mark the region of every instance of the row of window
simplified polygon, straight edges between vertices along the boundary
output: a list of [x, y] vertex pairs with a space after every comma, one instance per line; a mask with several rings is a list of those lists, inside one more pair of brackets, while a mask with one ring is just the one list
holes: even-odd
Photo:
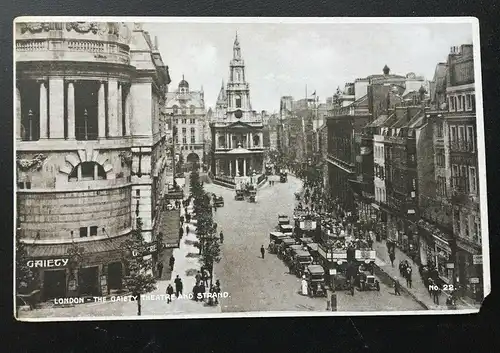
[[[98, 230], [98, 226], [92, 226], [88, 227], [81, 227], [79, 228], [79, 232], [81, 239], [82, 237], [93, 236], [97, 236]], [[104, 233], [104, 228], [103, 231]]]
[[375, 146], [374, 149], [374, 156], [375, 158], [379, 158], [383, 159], [384, 157], [384, 147], [382, 146]]
[[449, 105], [449, 110], [450, 112], [461, 111], [474, 111], [475, 109], [475, 94], [459, 94], [451, 96], [448, 97]]
[[447, 197], [447, 191], [446, 182], [446, 178], [441, 176], [438, 176], [436, 181], [437, 183], [436, 188], [436, 192], [438, 196], [443, 197]]
[[[181, 115], [186, 115], [187, 111], [185, 108], [183, 108], [179, 110], [179, 108], [177, 105], [175, 105], [172, 107], [173, 113], [173, 114], [178, 115], [180, 110], [180, 112]], [[196, 107], [192, 105], [191, 105], [189, 109], [190, 113], [191, 114], [195, 114], [196, 110]], [[183, 120], [185, 120], [184, 118]]]
[[477, 244], [481, 244], [481, 233], [480, 222], [479, 217], [475, 217], [472, 215], [463, 214], [458, 210], [454, 210], [454, 232], [461, 235], [467, 239], [471, 240]]
[[473, 125], [451, 125], [450, 128], [450, 149], [455, 150], [473, 152], [475, 151], [475, 131]]
[[463, 165], [458, 165], [454, 164], [452, 167], [452, 188], [460, 192], [477, 195], [478, 190], [477, 172], [475, 167]]
[[83, 162], [78, 165], [74, 167], [71, 173], [69, 174], [68, 179], [70, 181], [80, 181], [101, 180], [106, 180], [106, 173], [103, 167], [97, 163], [93, 162]]
[[174, 119], [174, 122], [176, 125], [180, 123], [179, 122], [180, 120], [181, 124], [185, 124], [184, 125], [188, 123], [187, 121], [189, 120], [189, 124], [193, 125], [196, 124], [196, 119], [192, 118], [188, 119], [184, 118], [180, 119]]
[[[196, 136], [192, 133], [190, 137], [190, 142], [191, 144], [195, 144], [196, 142]], [[182, 144], [187, 144], [187, 137], [188, 136], [184, 135], [182, 137]], [[176, 143], [179, 144], [181, 143], [181, 140], [178, 134], [176, 138]]]

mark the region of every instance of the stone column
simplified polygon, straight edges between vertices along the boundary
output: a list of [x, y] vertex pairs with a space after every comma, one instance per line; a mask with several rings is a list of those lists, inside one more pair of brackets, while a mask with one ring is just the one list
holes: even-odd
[[233, 176], [232, 165], [232, 160], [229, 160], [229, 172], [231, 178]]
[[220, 165], [220, 160], [216, 160], [215, 167], [215, 175], [219, 175]]
[[16, 83], [16, 139], [20, 139], [22, 138], [21, 133], [22, 117], [21, 108], [21, 94], [19, 86]]
[[64, 79], [59, 77], [51, 77], [49, 80], [49, 111], [50, 115], [49, 120], [49, 138], [62, 139], [64, 138]]
[[98, 134], [100, 139], [102, 139], [106, 138], [106, 123], [105, 100], [105, 83], [101, 80], [98, 92]]
[[129, 136], [131, 135], [130, 130], [131, 132], [130, 119], [131, 115], [132, 117], [132, 93], [129, 85], [127, 91], [127, 95], [125, 98], [125, 136]]
[[228, 147], [230, 150], [232, 147], [232, 133], [229, 133], [228, 136], [229, 137], [228, 140], [229, 140]]
[[115, 137], [119, 136], [118, 131], [118, 83], [116, 79], [109, 79], [108, 84], [108, 121], [109, 137]]
[[236, 176], [239, 176], [239, 159], [237, 158], [235, 159], [236, 169]]
[[119, 82], [118, 84], [117, 97], [117, 136], [123, 136], [123, 118], [122, 120], [123, 109], [122, 105], [123, 99], [123, 92], [122, 87], [123, 89], [123, 84]]
[[40, 83], [40, 105], [39, 109], [40, 109], [39, 115], [40, 119], [40, 139], [44, 139], [48, 138], [48, 120], [47, 93], [47, 89], [46, 82], [42, 81]]
[[68, 131], [67, 138], [70, 139], [75, 139], [75, 101], [74, 82], [69, 80], [68, 84], [68, 88], [67, 92], [68, 96], [67, 101], [67, 112], [68, 122], [67, 127]]
[[259, 135], [259, 147], [263, 147], [263, 132], [260, 132]]
[[243, 175], [246, 176], [247, 176], [247, 170], [246, 166], [247, 168], [246, 162], [246, 158], [244, 158], [243, 161]]

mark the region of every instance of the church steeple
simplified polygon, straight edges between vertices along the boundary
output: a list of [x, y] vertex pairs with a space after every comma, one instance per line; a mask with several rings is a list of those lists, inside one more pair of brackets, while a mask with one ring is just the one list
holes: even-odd
[[217, 99], [217, 103], [215, 103], [219, 106], [225, 106], [226, 104], [226, 93], [224, 87], [224, 81], [222, 80], [221, 88]]
[[234, 40], [233, 51], [233, 59], [238, 60], [242, 59], [241, 58], [241, 51], [237, 33], [236, 31], [235, 42]]

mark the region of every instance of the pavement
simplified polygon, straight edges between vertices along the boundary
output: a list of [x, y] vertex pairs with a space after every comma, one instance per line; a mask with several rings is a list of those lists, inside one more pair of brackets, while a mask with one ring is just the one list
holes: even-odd
[[[269, 311], [326, 311], [327, 301], [324, 297], [310, 298], [300, 294], [300, 279], [288, 273], [288, 267], [275, 255], [266, 253], [263, 260], [259, 252], [262, 244], [266, 249], [269, 242], [269, 234], [277, 224], [277, 213], [286, 213], [292, 218], [295, 201], [294, 193], [302, 188], [302, 182], [289, 174], [288, 183], [276, 183], [271, 186], [267, 183], [258, 190], [257, 203], [234, 200], [234, 191], [212, 184], [205, 184], [205, 190], [224, 197], [225, 206], [218, 209], [214, 216], [220, 230], [224, 231], [224, 239], [221, 262], [214, 267], [224, 289], [229, 293], [229, 297], [221, 300], [222, 312]], [[354, 297], [344, 291], [337, 291], [337, 311], [378, 311], [423, 310], [422, 306], [406, 293], [396, 297], [390, 283], [380, 277], [381, 291], [355, 292]]]
[[[392, 278], [398, 278], [401, 285], [402, 290], [408, 293], [413, 298], [423, 306], [431, 310], [447, 310], [446, 299], [447, 294], [444, 290], [439, 299], [439, 305], [435, 304], [423, 282], [418, 269], [418, 265], [402, 251], [396, 248], [395, 251], [395, 256], [394, 267], [391, 265], [385, 241], [379, 242], [375, 240], [373, 247], [377, 254], [376, 264], [378, 268]], [[404, 260], [406, 260], [412, 265], [412, 286], [410, 289], [406, 284], [406, 280], [400, 275], [399, 268], [399, 263]], [[472, 304], [460, 298], [457, 302], [456, 309], [468, 310], [475, 309], [479, 309], [479, 305]]]

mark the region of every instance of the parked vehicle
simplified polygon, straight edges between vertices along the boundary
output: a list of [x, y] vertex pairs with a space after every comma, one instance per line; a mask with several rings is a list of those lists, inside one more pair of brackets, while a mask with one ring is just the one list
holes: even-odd
[[274, 254], [276, 254], [283, 239], [287, 236], [280, 232], [271, 232], [270, 235], [270, 243], [268, 247], [268, 252]]
[[327, 297], [325, 282], [324, 277], [325, 273], [323, 268], [319, 265], [308, 265], [305, 271], [306, 278], [308, 285], [308, 295], [311, 297], [322, 296]]
[[255, 190], [250, 190], [249, 193], [249, 202], [256, 203], [257, 197], [256, 199], [257, 191]]
[[279, 247], [278, 253], [278, 257], [282, 259], [285, 259], [285, 256], [287, 248], [291, 246], [296, 244], [295, 240], [293, 238], [289, 237], [284, 237], [286, 238], [283, 238], [281, 243]]
[[297, 250], [293, 252], [293, 269], [296, 275], [300, 278], [304, 273], [307, 266], [311, 265], [311, 255], [307, 250], [303, 250], [303, 247], [301, 250]]
[[288, 216], [283, 214], [279, 214], [278, 217], [278, 223], [279, 225], [286, 224], [290, 224], [290, 221]]
[[279, 226], [279, 231], [291, 237], [293, 234], [293, 226], [289, 224], [282, 224], [280, 225]]
[[287, 174], [283, 169], [280, 173], [280, 182], [282, 183], [286, 183], [287, 181]]

